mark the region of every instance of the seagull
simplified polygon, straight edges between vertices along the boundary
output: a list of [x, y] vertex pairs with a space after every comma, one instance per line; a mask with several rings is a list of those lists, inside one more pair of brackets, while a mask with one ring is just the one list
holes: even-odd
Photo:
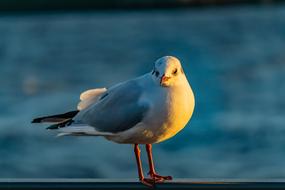
[[[98, 88], [88, 90], [80, 94], [80, 100], [76, 110], [56, 115], [41, 117], [34, 119], [31, 123], [53, 123], [46, 129], [58, 131], [58, 136], [102, 136], [111, 141], [122, 144], [133, 144], [138, 172], [139, 180], [146, 185], [152, 187], [158, 182], [162, 182], [166, 180], [172, 180], [172, 176], [160, 176], [155, 170], [152, 153], [152, 144], [158, 143], [167, 140], [175, 135], [184, 128], [190, 119], [194, 110], [195, 101], [193, 92], [184, 72], [180, 62], [176, 57], [170, 56], [165, 56], [155, 61], [152, 71], [136, 78], [119, 83], [109, 88]], [[149, 170], [148, 174], [149, 178], [144, 177], [140, 155], [140, 150], [139, 145], [145, 145], [148, 158]]]

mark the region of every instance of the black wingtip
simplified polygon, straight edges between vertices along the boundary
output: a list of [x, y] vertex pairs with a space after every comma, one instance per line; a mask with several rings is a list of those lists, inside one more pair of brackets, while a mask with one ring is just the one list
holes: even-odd
[[46, 128], [48, 130], [50, 130], [62, 128], [67, 126], [71, 124], [73, 121], [72, 119], [68, 119], [64, 121], [59, 123], [54, 124]]
[[52, 125], [46, 128], [47, 130], [51, 130], [61, 128], [57, 125], [59, 124], [54, 124], [56, 125]]
[[42, 118], [41, 120], [41, 118], [36, 118], [32, 120], [31, 123], [41, 123]]
[[31, 121], [31, 123], [42, 123], [47, 122], [56, 123], [66, 121], [68, 119], [70, 119], [74, 117], [79, 111], [80, 110], [73, 110], [75, 111], [71, 111], [61, 114], [53, 115], [41, 117], [36, 118]]

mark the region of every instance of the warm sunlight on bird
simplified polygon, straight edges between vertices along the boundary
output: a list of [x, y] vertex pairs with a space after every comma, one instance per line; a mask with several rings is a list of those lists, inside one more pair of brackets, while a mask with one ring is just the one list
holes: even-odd
[[[152, 186], [157, 182], [161, 182], [165, 180], [171, 180], [172, 176], [161, 176], [156, 173], [152, 157], [152, 144], [161, 142], [170, 138], [176, 134], [186, 126], [192, 115], [195, 102], [192, 90], [188, 82], [179, 59], [172, 56], [166, 56], [157, 60], [152, 71], [137, 78], [120, 83], [109, 88], [100, 88], [88, 90], [84, 92], [80, 95], [80, 102], [77, 107], [77, 110], [57, 115], [43, 117], [34, 119], [32, 123], [42, 123], [47, 122], [54, 123], [46, 129], [53, 129], [58, 131], [60, 136], [70, 135], [89, 136], [102, 136], [109, 140], [119, 143], [130, 144], [134, 144], [134, 148], [138, 169], [139, 178], [141, 182], [148, 186]], [[145, 178], [142, 169], [140, 154], [139, 144], [146, 145], [150, 171], [149, 172], [150, 178]]]

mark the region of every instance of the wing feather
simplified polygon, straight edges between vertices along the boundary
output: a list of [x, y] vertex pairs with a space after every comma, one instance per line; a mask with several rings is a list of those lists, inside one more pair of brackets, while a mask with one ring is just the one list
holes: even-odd
[[101, 132], [110, 132], [115, 133], [127, 130], [134, 126], [138, 123], [141, 122], [148, 109], [148, 105], [138, 102], [142, 94], [142, 89], [135, 80], [132, 80], [127, 82], [120, 84], [110, 89], [105, 92], [106, 96], [99, 99], [96, 103], [89, 107], [80, 114], [80, 120], [79, 122], [87, 124], [94, 127], [97, 130]]
[[108, 90], [105, 88], [98, 88], [96, 89], [91, 89], [86, 91], [82, 93], [81, 92], [80, 99], [81, 101], [78, 103], [77, 108], [78, 110], [82, 110], [85, 109], [97, 101], [103, 93], [104, 93]]

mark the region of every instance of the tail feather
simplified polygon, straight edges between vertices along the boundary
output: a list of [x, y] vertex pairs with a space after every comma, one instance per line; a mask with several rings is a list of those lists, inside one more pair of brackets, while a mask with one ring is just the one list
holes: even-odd
[[112, 136], [115, 134], [107, 132], [102, 132], [98, 131], [93, 127], [86, 125], [75, 124], [64, 128], [58, 128], [59, 133], [60, 132], [57, 136], [57, 137], [66, 136]]
[[36, 118], [31, 122], [34, 123], [44, 123], [46, 122], [51, 123], [55, 123], [46, 128], [46, 129], [53, 130], [57, 131], [59, 134], [57, 135], [58, 137], [63, 136], [106, 136], [104, 137], [116, 135], [114, 133], [97, 131], [96, 128], [90, 126], [86, 124], [78, 123], [74, 122], [73, 118], [79, 111], [80, 110], [76, 110], [74, 111], [66, 112], [66, 113], [48, 116]]
[[65, 121], [70, 119], [74, 117], [79, 111], [77, 110], [73, 110], [75, 111], [72, 111], [61, 114], [54, 115], [41, 117], [33, 119], [32, 123], [54, 123], [65, 122]]

